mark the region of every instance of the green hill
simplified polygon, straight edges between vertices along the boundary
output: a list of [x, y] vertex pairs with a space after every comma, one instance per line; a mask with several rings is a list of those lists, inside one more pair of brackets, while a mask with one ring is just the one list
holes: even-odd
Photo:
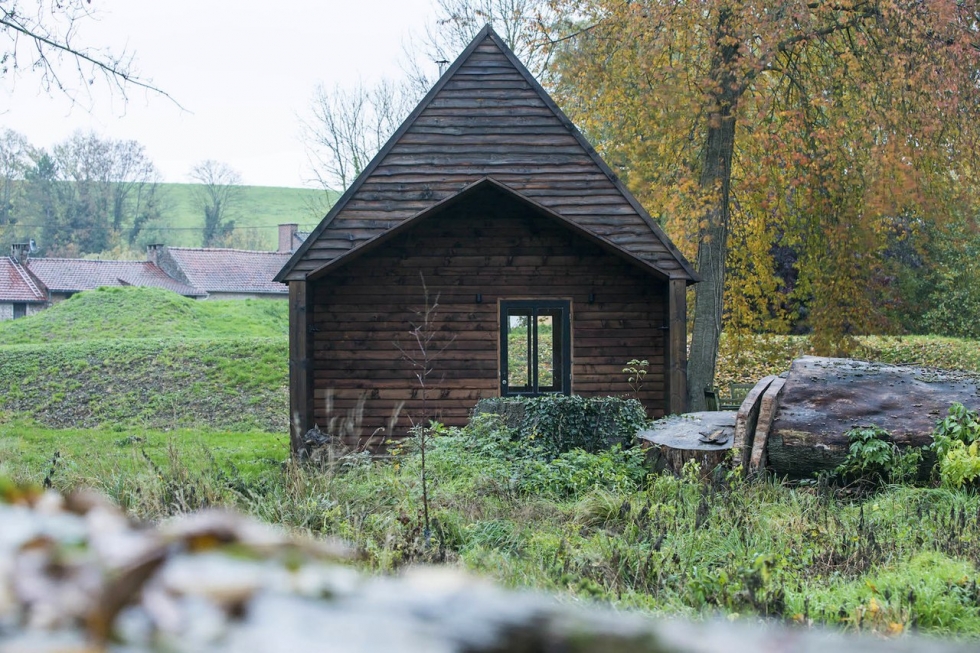
[[226, 338], [249, 337], [284, 338], [288, 332], [288, 307], [286, 301], [268, 300], [226, 300], [196, 301], [163, 289], [135, 287], [114, 287], [82, 292], [35, 315], [17, 320], [0, 322], [0, 343], [5, 345], [22, 344], [45, 344], [86, 340], [154, 338]]
[[0, 416], [5, 411], [37, 420], [41, 424], [58, 428], [110, 425], [138, 425], [157, 428], [200, 427], [285, 431], [288, 419], [287, 382], [287, 302], [271, 300], [194, 301], [162, 289], [128, 287], [86, 291], [36, 315], [0, 323]]
[[[312, 230], [340, 195], [336, 193], [313, 189], [249, 186], [243, 186], [237, 203], [229, 209], [228, 218], [235, 220], [236, 228], [231, 245], [238, 248], [271, 250], [277, 247], [277, 226], [282, 223], [298, 223], [302, 231]], [[163, 202], [163, 218], [145, 227], [143, 240], [158, 242], [173, 246], [200, 247], [204, 216], [196, 196], [200, 186], [195, 184], [172, 184], [161, 184], [160, 192]]]

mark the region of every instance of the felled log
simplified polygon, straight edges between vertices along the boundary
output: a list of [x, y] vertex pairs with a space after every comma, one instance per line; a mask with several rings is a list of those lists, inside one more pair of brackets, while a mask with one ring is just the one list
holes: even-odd
[[775, 474], [792, 478], [808, 478], [818, 471], [831, 470], [843, 462], [850, 448], [846, 432], [855, 427], [874, 425], [887, 430], [895, 443], [902, 447], [922, 447], [930, 444], [937, 421], [946, 416], [950, 404], [958, 402], [972, 409], [980, 408], [979, 380], [975, 375], [909, 366], [885, 365], [847, 359], [822, 358], [807, 356], [793, 362], [781, 393], [766, 448], [769, 467]]
[[669, 416], [654, 423], [650, 429], [639, 432], [637, 436], [641, 444], [648, 451], [648, 461], [655, 472], [667, 470], [679, 475], [686, 463], [693, 460], [699, 463], [702, 474], [706, 474], [722, 463], [732, 448], [736, 413], [732, 411], [708, 411]]

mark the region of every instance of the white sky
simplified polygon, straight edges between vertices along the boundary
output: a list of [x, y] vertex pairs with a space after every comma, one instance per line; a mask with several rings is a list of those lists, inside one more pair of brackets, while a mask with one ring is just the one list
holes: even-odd
[[62, 94], [41, 92], [36, 78], [26, 74], [14, 80], [0, 78], [0, 125], [23, 133], [34, 146], [50, 147], [80, 129], [91, 129], [108, 138], [140, 141], [167, 182], [187, 182], [190, 167], [206, 158], [225, 162], [242, 174], [245, 184], [290, 187], [314, 186], [300, 136], [299, 116], [306, 113], [316, 84], [368, 82], [383, 77], [402, 78], [403, 45], [411, 35], [420, 33], [435, 13], [431, 0], [284, 0], [273, 2], [253, 0], [92, 0], [100, 20], [80, 26], [78, 38], [87, 45], [134, 51], [140, 73], [175, 98], [187, 111], [182, 110], [161, 96], [130, 87], [128, 103], [98, 84], [91, 100], [74, 107]]

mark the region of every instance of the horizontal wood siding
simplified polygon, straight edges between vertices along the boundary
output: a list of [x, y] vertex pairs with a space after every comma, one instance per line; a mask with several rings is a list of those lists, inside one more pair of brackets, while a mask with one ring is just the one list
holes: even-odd
[[297, 279], [364, 242], [456, 193], [487, 175], [572, 220], [633, 255], [648, 261], [668, 275], [680, 271], [682, 266], [658, 235], [652, 230], [570, 130], [488, 36], [438, 92], [297, 263], [288, 278]]
[[[405, 434], [412, 421], [436, 419], [450, 425], [464, 425], [476, 400], [499, 395], [498, 299], [565, 298], [572, 299], [572, 390], [579, 395], [624, 395], [631, 391], [621, 370], [630, 358], [648, 359], [652, 364], [640, 397], [653, 415], [662, 415], [667, 404], [665, 342], [665, 282], [612, 255], [552, 219], [538, 214], [493, 189], [481, 190], [441, 213], [428, 217], [383, 245], [311, 284], [313, 301], [314, 419], [322, 427], [347, 416], [363, 401], [359, 434], [363, 438], [386, 429], [394, 411], [400, 411], [394, 435]], [[422, 279], [429, 290], [430, 303], [437, 302], [428, 350], [435, 358], [424, 394], [407, 357], [421, 354], [411, 332], [425, 306]]]

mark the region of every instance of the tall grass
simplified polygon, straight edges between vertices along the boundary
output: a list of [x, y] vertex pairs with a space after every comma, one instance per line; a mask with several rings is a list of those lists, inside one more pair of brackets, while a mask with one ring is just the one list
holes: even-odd
[[345, 538], [360, 550], [364, 567], [382, 572], [421, 562], [459, 565], [513, 586], [537, 588], [662, 614], [751, 615], [886, 634], [915, 629], [937, 634], [980, 635], [980, 500], [975, 493], [896, 485], [859, 498], [824, 485], [788, 486], [775, 481], [744, 482], [735, 472], [704, 483], [698, 470], [687, 468], [683, 477], [655, 476], [613, 483], [600, 472], [607, 469], [603, 454], [581, 454], [572, 462], [578, 483], [547, 488], [550, 463], [531, 464], [500, 426], [484, 420], [466, 429], [434, 438], [427, 451], [431, 537], [425, 535], [419, 455], [409, 450], [384, 461], [357, 455], [337, 458], [320, 468], [273, 461], [246, 470], [226, 456], [172, 439], [145, 456], [139, 444], [128, 445], [129, 458], [111, 463], [73, 458], [66, 442], [60, 442], [62, 454], [74, 463], [59, 465], [52, 474], [43, 460], [33, 467], [32, 478], [65, 490], [92, 484], [139, 518], [156, 519], [199, 507], [218, 505], [240, 508], [264, 520], [311, 534]]

